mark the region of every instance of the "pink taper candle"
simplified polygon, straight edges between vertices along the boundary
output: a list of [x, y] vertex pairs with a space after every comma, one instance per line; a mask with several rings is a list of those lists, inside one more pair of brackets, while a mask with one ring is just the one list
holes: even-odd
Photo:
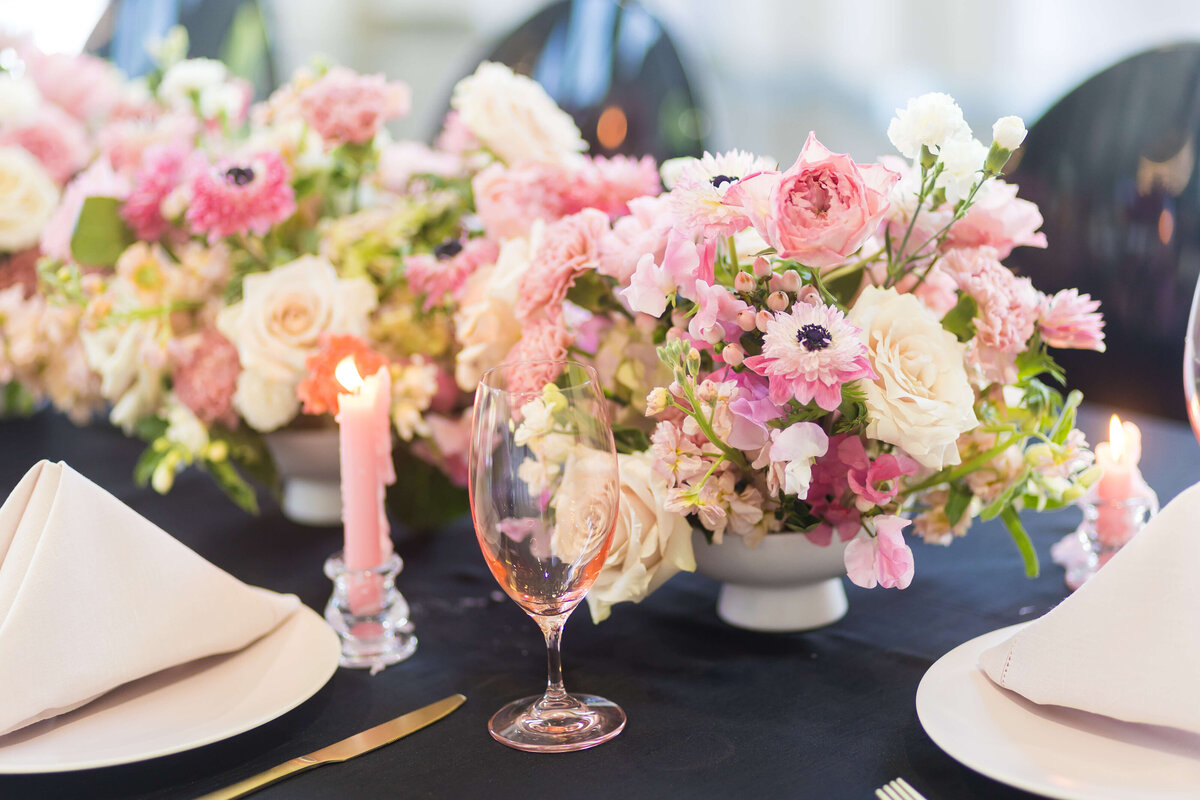
[[[343, 502], [344, 545], [343, 558], [347, 568], [353, 570], [369, 569], [380, 566], [391, 553], [391, 540], [384, 502], [386, 485], [396, 480], [391, 460], [390, 412], [390, 374], [384, 366], [376, 374], [361, 378], [352, 357], [346, 357], [336, 368], [335, 377], [348, 392], [340, 393], [337, 418], [340, 428], [341, 485]], [[375, 587], [365, 586], [351, 592], [351, 607], [378, 605], [379, 597]]]
[[1109, 442], [1101, 442], [1095, 449], [1097, 464], [1103, 471], [1096, 488], [1097, 506], [1096, 533], [1102, 542], [1112, 545], [1122, 544], [1134, 533], [1129, 513], [1125, 505], [1134, 495], [1135, 489], [1142, 481], [1138, 465], [1141, 453], [1141, 442], [1140, 431], [1134, 423], [1122, 421], [1114, 414], [1110, 421], [1110, 431]]

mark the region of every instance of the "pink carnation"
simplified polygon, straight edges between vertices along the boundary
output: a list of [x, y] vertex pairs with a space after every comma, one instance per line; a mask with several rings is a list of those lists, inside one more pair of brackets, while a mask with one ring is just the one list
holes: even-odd
[[978, 334], [973, 344], [978, 362], [983, 366], [987, 379], [1006, 383], [1016, 379], [1012, 357], [1027, 349], [1027, 344], [1035, 329], [1039, 297], [1028, 278], [1019, 278], [997, 260], [995, 250], [989, 247], [951, 250], [938, 262], [941, 268], [955, 279], [960, 289], [971, 296], [977, 303], [977, 313], [973, 321]]
[[6, 127], [0, 134], [0, 145], [14, 145], [22, 147], [36, 157], [55, 182], [62, 186], [77, 172], [88, 164], [92, 151], [83, 125], [56, 106], [42, 105], [33, 117], [17, 125]]
[[45, 255], [63, 261], [72, 261], [71, 241], [79, 214], [86, 199], [93, 196], [124, 199], [130, 190], [128, 179], [123, 176], [116, 174], [105, 160], [98, 160], [68, 184], [58, 206], [42, 231], [41, 250]]
[[847, 545], [844, 556], [848, 576], [853, 583], [864, 588], [873, 588], [878, 585], [888, 588], [906, 589], [911, 583], [914, 572], [914, 561], [912, 552], [905, 542], [902, 531], [911, 522], [898, 516], [882, 515], [874, 518], [875, 535], [856, 538]]
[[481, 145], [474, 135], [462, 120], [460, 113], [456, 110], [452, 110], [447, 113], [443, 123], [443, 127], [435, 142], [435, 147], [439, 150], [460, 156], [480, 149]]
[[1088, 349], [1103, 353], [1106, 349], [1104, 339], [1104, 321], [1099, 309], [1100, 301], [1091, 299], [1088, 294], [1080, 294], [1076, 288], [1062, 290], [1052, 296], [1042, 294], [1038, 307], [1038, 327], [1043, 339], [1049, 346], [1059, 348]]
[[519, 299], [515, 309], [518, 320], [529, 320], [538, 310], [560, 307], [576, 278], [584, 272], [597, 266], [599, 242], [603, 234], [609, 230], [608, 218], [604, 213], [594, 209], [587, 209], [547, 226], [540, 244], [529, 268], [522, 278]]
[[468, 241], [465, 245], [455, 240], [448, 241], [438, 246], [434, 253], [413, 255], [405, 259], [405, 277], [413, 291], [424, 296], [423, 310], [427, 312], [448, 299], [459, 300], [464, 290], [467, 279], [480, 267], [495, 262], [500, 250], [494, 241], [486, 238], [477, 238]]
[[162, 203], [171, 192], [184, 181], [190, 153], [187, 148], [179, 144], [155, 145], [147, 151], [144, 161], [135, 176], [133, 188], [121, 209], [123, 217], [130, 225], [139, 239], [156, 240], [166, 232], [168, 225], [161, 212]]
[[476, 210], [489, 236], [498, 239], [519, 237], [527, 235], [534, 221], [540, 219], [550, 223], [564, 216], [566, 205], [564, 194], [568, 179], [565, 173], [558, 167], [539, 163], [526, 163], [511, 167], [496, 163], [479, 172], [472, 181]]
[[295, 210], [294, 194], [287, 165], [279, 154], [271, 151], [262, 151], [245, 160], [224, 159], [214, 168], [200, 171], [191, 181], [192, 202], [185, 216], [195, 234], [207, 234], [210, 243], [222, 237], [250, 232], [264, 236], [271, 226], [288, 218]]
[[539, 392], [546, 384], [554, 381], [559, 376], [560, 361], [566, 358], [573, 339], [563, 322], [562, 315], [558, 313], [545, 316], [529, 324], [524, 328], [522, 337], [509, 352], [505, 360], [523, 362], [511, 370], [508, 389], [513, 392]]
[[399, 193], [405, 192], [412, 178], [419, 175], [456, 176], [463, 172], [464, 167], [463, 160], [457, 155], [432, 149], [422, 143], [413, 141], [403, 141], [388, 145], [381, 150], [379, 161], [379, 176], [384, 187], [391, 191]]
[[299, 94], [299, 105], [303, 117], [329, 145], [362, 144], [374, 138], [385, 121], [403, 116], [409, 111], [412, 95], [407, 85], [397, 82], [389, 83], [383, 75], [361, 75], [345, 67], [333, 67], [322, 77]]
[[950, 230], [943, 244], [947, 248], [991, 247], [996, 250], [998, 259], [1004, 260], [1016, 246], [1047, 247], [1046, 234], [1037, 231], [1044, 221], [1036, 204], [1017, 197], [1018, 186], [993, 179], [986, 183], [969, 210]]
[[666, 212], [664, 198], [647, 196], [632, 199], [628, 202], [629, 214], [616, 220], [611, 229], [601, 237], [597, 270], [600, 274], [613, 277], [622, 285], [627, 285], [643, 255], [650, 254], [654, 263], [662, 263], [667, 245], [667, 239], [672, 225], [670, 216]]
[[210, 328], [174, 343], [175, 363], [172, 374], [173, 388], [177, 398], [208, 426], [218, 422], [231, 429], [236, 428], [238, 421], [232, 406], [232, 400], [241, 368], [236, 347], [215, 329]]
[[630, 214], [629, 201], [639, 197], [659, 195], [661, 188], [657, 165], [652, 157], [646, 156], [640, 159], [624, 156], [609, 157], [597, 156], [587, 159], [583, 166], [566, 184], [565, 213], [574, 213], [586, 208], [597, 208], [613, 218]]

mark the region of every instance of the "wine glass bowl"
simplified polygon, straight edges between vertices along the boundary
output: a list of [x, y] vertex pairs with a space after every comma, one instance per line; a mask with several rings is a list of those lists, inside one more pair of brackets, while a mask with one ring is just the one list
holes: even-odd
[[512, 702], [493, 715], [488, 728], [494, 738], [517, 749], [539, 752], [562, 752], [595, 746], [620, 733], [626, 717], [618, 706], [598, 696], [566, 693], [562, 683], [559, 644], [566, 619], [585, 596], [605, 562], [616, 520], [619, 492], [616, 454], [605, 402], [595, 370], [573, 361], [508, 362], [484, 373], [476, 392], [471, 441], [469, 488], [475, 530], [485, 561], [500, 586], [541, 628], [547, 642], [549, 676], [545, 693]]

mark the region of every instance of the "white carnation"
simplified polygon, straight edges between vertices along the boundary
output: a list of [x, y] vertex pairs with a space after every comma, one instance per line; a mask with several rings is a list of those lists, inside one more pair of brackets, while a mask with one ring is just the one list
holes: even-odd
[[450, 105], [460, 113], [460, 119], [475, 136], [504, 162], [510, 164], [522, 161], [562, 164], [577, 158], [587, 146], [572, 118], [560, 108], [537, 82], [525, 76], [515, 74], [508, 66], [492, 62], [483, 62], [475, 73], [459, 82], [454, 90]]
[[939, 154], [939, 160], [945, 168], [938, 179], [938, 186], [945, 190], [947, 200], [952, 204], [966, 198], [974, 184], [982, 178], [981, 174], [988, 151], [987, 147], [973, 137], [953, 139], [943, 145]]
[[1006, 116], [998, 119], [993, 126], [993, 141], [996, 146], [1009, 151], [1014, 151], [1022, 144], [1027, 134], [1026, 128], [1021, 118], [1016, 116]]
[[222, 62], [205, 58], [195, 58], [177, 62], [166, 71], [158, 88], [158, 95], [164, 104], [174, 109], [187, 110], [194, 108], [193, 103], [206, 92], [225, 82], [229, 72]]
[[59, 197], [58, 189], [39, 161], [21, 147], [0, 147], [0, 253], [18, 251], [36, 244], [40, 239], [43, 228], [55, 210]]
[[0, 72], [0, 125], [18, 124], [26, 120], [36, 112], [41, 102], [41, 95], [33, 81], [25, 75], [17, 76], [7, 72]]
[[929, 93], [909, 100], [905, 109], [896, 109], [896, 116], [889, 125], [887, 133], [891, 142], [904, 156], [914, 159], [919, 157], [923, 145], [936, 155], [946, 143], [955, 139], [970, 137], [971, 131], [963, 117], [961, 109], [949, 95], [942, 93]]

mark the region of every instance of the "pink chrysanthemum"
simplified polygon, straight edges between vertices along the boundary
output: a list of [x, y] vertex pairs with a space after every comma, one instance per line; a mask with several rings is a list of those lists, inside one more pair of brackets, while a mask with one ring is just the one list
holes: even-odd
[[405, 259], [405, 276], [411, 289], [424, 297], [423, 310], [427, 312], [448, 299], [459, 299], [468, 278], [480, 267], [495, 261], [499, 251], [497, 244], [491, 239], [475, 238], [463, 244], [456, 240], [447, 241], [438, 246], [432, 254], [417, 254]]
[[181, 144], [165, 144], [155, 146], [148, 150], [142, 164], [135, 176], [133, 188], [121, 209], [122, 215], [132, 228], [139, 239], [156, 240], [166, 232], [168, 224], [161, 211], [162, 202], [184, 179], [190, 150]]
[[657, 196], [661, 189], [657, 165], [652, 157], [646, 156], [640, 159], [624, 156], [608, 158], [597, 156], [587, 160], [584, 165], [568, 183], [565, 200], [567, 213], [574, 213], [585, 208], [597, 208], [613, 218], [630, 214], [629, 201], [642, 196]]
[[280, 154], [263, 150], [245, 161], [223, 160], [214, 168], [201, 171], [191, 180], [192, 201], [185, 217], [195, 234], [207, 234], [210, 243], [228, 235], [252, 232], [263, 236], [272, 225], [288, 218], [295, 210], [294, 190], [290, 184], [288, 168]]
[[361, 75], [345, 67], [333, 67], [322, 77], [300, 93], [299, 104], [302, 115], [327, 144], [334, 145], [346, 143], [363, 144], [374, 138], [385, 121], [403, 116], [408, 112], [411, 102], [411, 93], [407, 85], [399, 82], [388, 82], [383, 75]]
[[706, 238], [729, 236], [749, 226], [751, 222], [740, 209], [726, 205], [724, 201], [727, 190], [741, 179], [753, 174], [774, 169], [776, 165], [768, 159], [758, 157], [740, 150], [733, 150], [716, 156], [706, 152], [702, 158], [688, 162], [681, 168], [667, 197], [670, 211], [674, 218], [676, 227], [689, 235], [703, 234]]
[[61, 187], [78, 171], [88, 164], [91, 154], [91, 149], [84, 126], [64, 111], [55, 106], [43, 105], [32, 118], [17, 125], [6, 128], [0, 135], [0, 144], [23, 147], [39, 161], [54, 181]]
[[1052, 296], [1042, 295], [1038, 310], [1038, 328], [1044, 340], [1049, 346], [1058, 348], [1087, 349], [1104, 352], [1106, 348], [1104, 341], [1104, 321], [1099, 309], [1100, 301], [1094, 300], [1087, 294], [1081, 294], [1074, 288], [1060, 291]]
[[172, 374], [173, 389], [177, 398], [208, 426], [218, 422], [232, 429], [237, 427], [237, 416], [232, 407], [232, 400], [241, 368], [236, 347], [215, 329], [209, 328], [176, 344], [175, 363]]
[[515, 309], [518, 319], [527, 320], [543, 308], [560, 307], [575, 279], [586, 270], [595, 268], [598, 264], [600, 239], [609, 229], [608, 216], [595, 209], [586, 209], [578, 213], [560, 220], [546, 227], [543, 238], [530, 267], [523, 277], [520, 288], [521, 296]]
[[841, 384], [854, 380], [877, 377], [869, 362], [867, 347], [861, 338], [859, 329], [847, 321], [840, 310], [831, 306], [813, 305], [797, 302], [790, 311], [777, 313], [767, 325], [761, 355], [746, 358], [745, 365], [769, 379], [769, 398], [779, 405], [793, 398], [803, 405], [815, 400], [820, 407], [828, 411], [835, 410], [841, 403]]

